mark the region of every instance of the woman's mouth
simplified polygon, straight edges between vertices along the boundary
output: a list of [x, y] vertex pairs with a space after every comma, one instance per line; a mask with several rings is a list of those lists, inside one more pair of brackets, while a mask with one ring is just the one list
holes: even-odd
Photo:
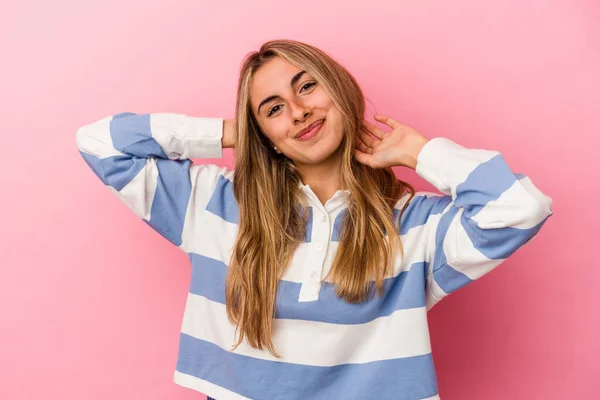
[[309, 140], [315, 136], [320, 130], [323, 125], [325, 120], [321, 120], [321, 121], [315, 124], [311, 129], [295, 138], [298, 140], [304, 141]]

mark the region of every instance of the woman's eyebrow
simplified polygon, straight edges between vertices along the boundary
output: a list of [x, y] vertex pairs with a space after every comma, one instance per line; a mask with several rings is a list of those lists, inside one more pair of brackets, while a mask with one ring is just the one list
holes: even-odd
[[[261, 106], [271, 101], [280, 97], [279, 95], [271, 95], [266, 98], [262, 101], [258, 107], [257, 112], [259, 115]], [[306, 71], [303, 70], [294, 75], [290, 81], [290, 86], [293, 87], [298, 81]]]

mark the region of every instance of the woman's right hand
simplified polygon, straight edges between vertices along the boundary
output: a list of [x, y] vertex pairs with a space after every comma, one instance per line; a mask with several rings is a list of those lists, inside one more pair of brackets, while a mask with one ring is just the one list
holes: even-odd
[[222, 148], [235, 148], [235, 140], [237, 132], [236, 128], [235, 119], [225, 119], [223, 122], [223, 127]]

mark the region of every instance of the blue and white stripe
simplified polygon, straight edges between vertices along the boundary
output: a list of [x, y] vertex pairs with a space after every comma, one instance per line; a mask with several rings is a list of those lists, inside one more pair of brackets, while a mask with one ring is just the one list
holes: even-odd
[[[278, 360], [267, 351], [254, 349], [245, 342], [232, 351], [236, 329], [228, 320], [225, 307], [225, 277], [237, 231], [239, 212], [233, 193], [234, 171], [209, 164], [193, 165], [191, 158], [221, 158], [222, 119], [165, 113], [147, 114], [119, 113], [78, 129], [77, 148], [94, 173], [142, 220], [189, 255], [192, 273], [181, 333], [174, 382], [220, 399], [370, 399], [375, 390], [378, 398], [411, 399], [439, 399], [427, 322], [427, 311], [442, 298], [492, 270], [534, 237], [551, 213], [552, 200], [542, 192], [524, 175], [512, 173], [499, 152], [465, 148], [446, 138], [433, 138], [420, 152], [416, 172], [442, 193], [418, 192], [402, 215], [400, 235], [404, 248], [404, 257], [397, 257], [385, 282], [384, 296], [359, 304], [349, 304], [335, 295], [335, 286], [325, 277], [333, 262], [346, 209], [344, 196], [349, 192], [340, 190], [323, 206], [308, 185], [300, 185], [308, 200], [310, 213], [305, 240], [297, 249], [279, 284], [273, 340], [282, 357]], [[409, 198], [404, 196], [395, 207], [396, 216]]]

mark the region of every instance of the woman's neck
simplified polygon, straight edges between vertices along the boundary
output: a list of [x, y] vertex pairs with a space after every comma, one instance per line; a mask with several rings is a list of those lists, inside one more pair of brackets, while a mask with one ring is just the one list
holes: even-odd
[[319, 164], [310, 164], [298, 166], [302, 174], [302, 180], [305, 185], [309, 185], [322, 204], [324, 204], [334, 195], [336, 191], [341, 189], [341, 152], [337, 152]]

